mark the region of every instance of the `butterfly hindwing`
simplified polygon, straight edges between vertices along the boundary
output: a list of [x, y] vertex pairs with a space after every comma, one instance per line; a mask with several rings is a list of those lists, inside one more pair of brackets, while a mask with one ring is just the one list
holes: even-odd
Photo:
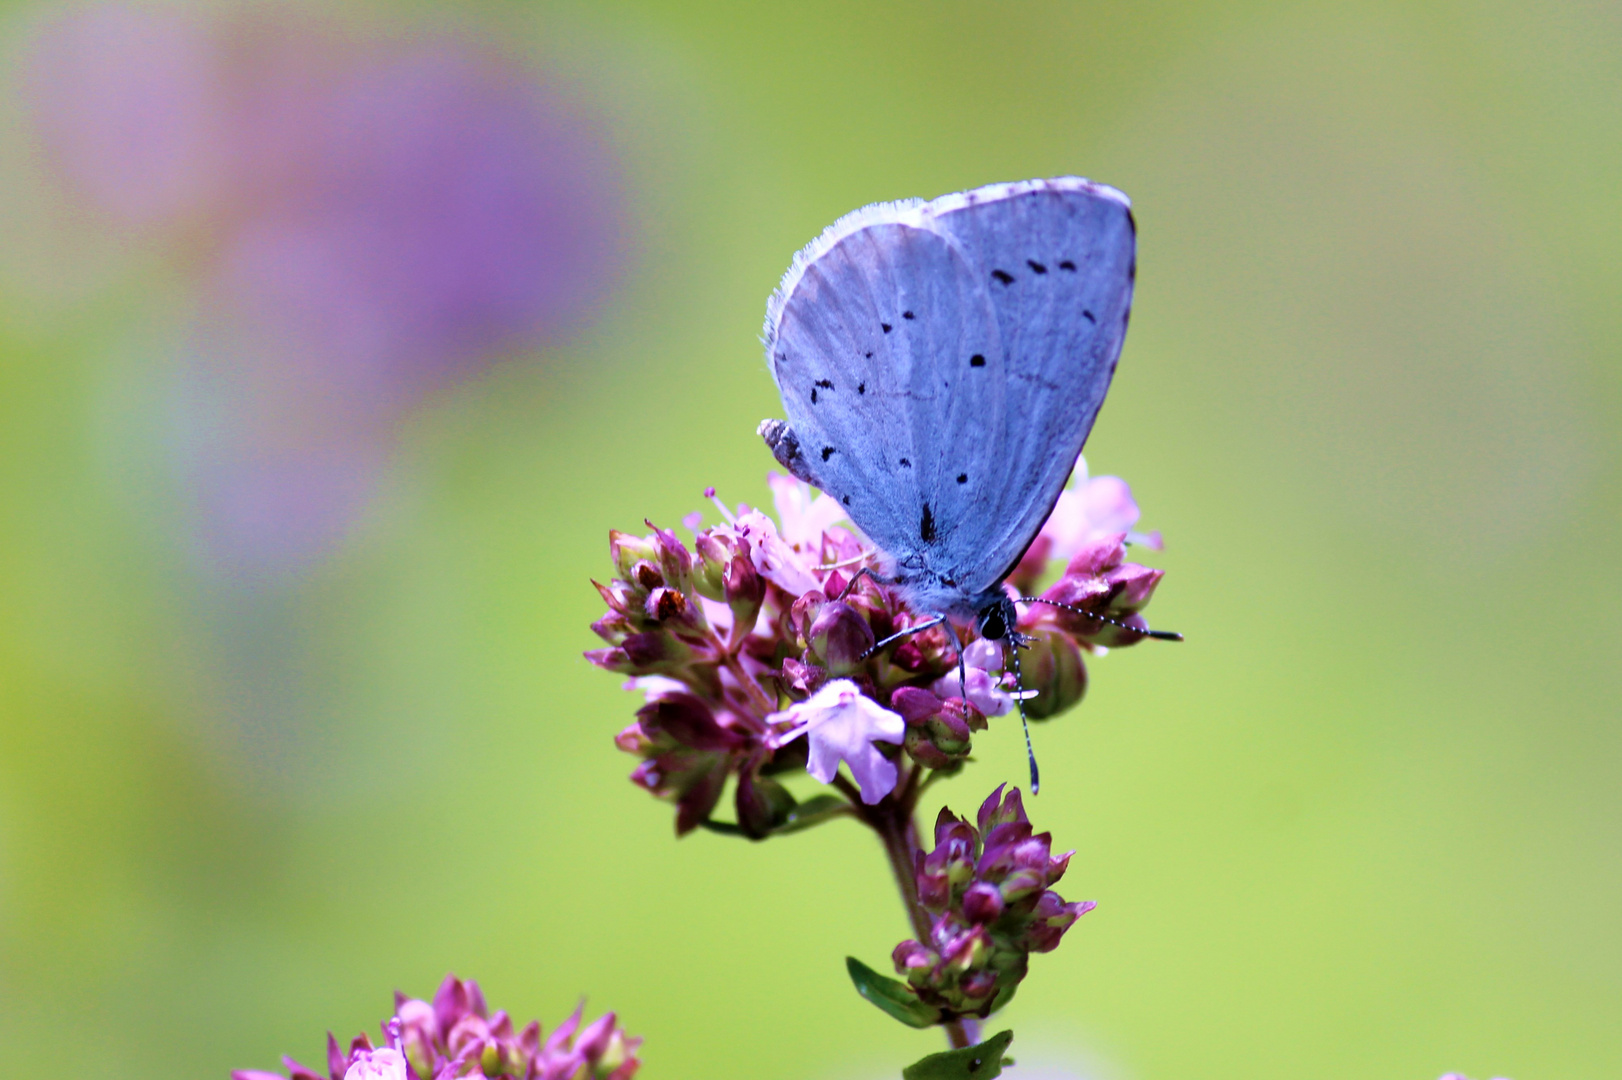
[[1115, 191], [1075, 179], [997, 186], [953, 198], [962, 204], [936, 217], [936, 227], [952, 236], [977, 265], [993, 305], [1008, 361], [1005, 416], [1008, 429], [993, 441], [1002, 448], [1000, 500], [977, 536], [965, 539], [966, 563], [955, 568], [972, 589], [998, 583], [1012, 568], [1046, 520], [1087, 438], [1110, 384], [1124, 338], [1132, 294], [1135, 257], [1134, 227], [1126, 198]]

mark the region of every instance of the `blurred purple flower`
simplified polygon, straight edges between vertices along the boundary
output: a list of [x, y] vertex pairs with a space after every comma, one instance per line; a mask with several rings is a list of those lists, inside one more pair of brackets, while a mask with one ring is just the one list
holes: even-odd
[[219, 51], [210, 23], [178, 8], [99, 3], [55, 11], [32, 43], [25, 72], [25, 92], [43, 150], [65, 185], [115, 227], [132, 230], [169, 226], [215, 200], [225, 170], [224, 151], [228, 136], [217, 93]]
[[199, 311], [176, 393], [182, 437], [179, 469], [195, 499], [206, 547], [240, 571], [278, 570], [318, 556], [343, 534], [372, 492], [400, 416], [426, 394], [506, 352], [557, 342], [592, 318], [623, 262], [619, 180], [605, 141], [588, 116], [533, 72], [466, 36], [357, 34], [285, 13], [267, 17], [244, 8], [186, 12], [129, 4], [102, 4], [55, 15], [34, 44], [31, 87], [35, 127], [64, 184], [116, 227], [166, 240], [199, 282]]

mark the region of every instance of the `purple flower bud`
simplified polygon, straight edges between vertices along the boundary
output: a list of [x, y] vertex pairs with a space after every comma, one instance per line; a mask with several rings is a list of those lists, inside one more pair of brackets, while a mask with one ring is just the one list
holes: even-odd
[[729, 562], [723, 576], [723, 595], [734, 616], [735, 637], [740, 638], [754, 627], [762, 603], [766, 594], [766, 581], [759, 575], [750, 559], [745, 555], [739, 554]]
[[892, 693], [890, 707], [904, 718], [909, 725], [917, 725], [939, 712], [942, 704], [941, 700], [928, 690], [914, 687], [902, 687]]
[[891, 956], [898, 974], [909, 975], [915, 972], [929, 971], [940, 959], [931, 949], [914, 940], [908, 940], [897, 945]]
[[916, 876], [921, 905], [928, 911], [938, 914], [946, 910], [951, 901], [951, 882], [943, 866], [930, 866], [926, 860], [918, 866]]
[[950, 923], [951, 916], [945, 916], [937, 922], [937, 932], [947, 927], [951, 928], [942, 945], [941, 951], [942, 961], [948, 968], [964, 971], [977, 966], [986, 959], [991, 950], [991, 941], [985, 928], [981, 926], [959, 929]]
[[809, 646], [813, 624], [827, 602], [827, 597], [819, 590], [814, 589], [803, 593], [794, 600], [790, 608], [789, 620], [793, 631], [805, 645]]
[[650, 522], [645, 523], [654, 530], [653, 539], [661, 572], [666, 582], [679, 589], [691, 588], [692, 556], [672, 531], [658, 528]]
[[860, 666], [868, 651], [876, 641], [869, 624], [846, 603], [835, 601], [823, 605], [809, 628], [809, 645], [830, 672], [836, 675], [847, 674]]
[[625, 582], [616, 579], [606, 586], [593, 580], [592, 583], [612, 612], [623, 616], [637, 610], [640, 606], [641, 600]]
[[971, 999], [983, 999], [989, 997], [997, 988], [998, 979], [996, 972], [986, 969], [969, 972], [959, 983], [959, 988], [964, 997]]
[[981, 924], [993, 922], [1000, 917], [1004, 909], [1004, 899], [997, 887], [985, 882], [976, 882], [965, 891], [962, 903], [964, 916], [971, 922]]
[[950, 755], [957, 756], [966, 755], [970, 747], [970, 729], [961, 708], [943, 707], [941, 712], [927, 721], [925, 728], [936, 747]]
[[1067, 565], [1064, 577], [1080, 580], [1101, 577], [1109, 571], [1121, 565], [1125, 557], [1125, 532], [1098, 538], [1080, 548]]
[[1038, 630], [1029, 637], [1031, 647], [1022, 658], [1022, 673], [1025, 689], [1036, 691], [1036, 696], [1025, 701], [1025, 712], [1030, 719], [1044, 719], [1053, 717], [1079, 703], [1085, 695], [1088, 683], [1088, 676], [1081, 649], [1070, 635], [1053, 630]]
[[1051, 833], [1042, 833], [1030, 837], [1013, 845], [1012, 854], [1012, 864], [1014, 868], [1035, 870], [1045, 877], [1048, 870], [1051, 842]]
[[650, 737], [665, 736], [684, 746], [696, 750], [728, 753], [743, 746], [742, 736], [718, 724], [708, 705], [694, 694], [674, 693], [662, 697], [638, 710], [637, 718], [643, 732]]
[[451, 974], [447, 974], [437, 991], [433, 1000], [433, 1006], [437, 1030], [441, 1033], [448, 1033], [455, 1025], [470, 1009], [470, 997], [466, 984]]
[[405, 999], [397, 994], [396, 1015], [402, 1026], [402, 1045], [407, 1059], [416, 1077], [430, 1076], [435, 1052], [434, 1046], [439, 1040], [439, 1033], [432, 1006], [420, 999]]
[[771, 829], [782, 822], [795, 804], [795, 800], [783, 786], [770, 778], [747, 772], [739, 774], [735, 794], [735, 806], [738, 824], [750, 839], [761, 839], [769, 835]]
[[624, 647], [615, 647], [584, 651], [583, 656], [594, 665], [618, 674], [637, 674], [636, 666], [631, 661]]
[[1041, 893], [1045, 886], [1045, 875], [1040, 871], [1028, 869], [1018, 869], [1008, 874], [996, 888], [1003, 900], [1010, 904]]
[[1019, 787], [1009, 789], [1005, 798], [1003, 794], [1004, 786], [1001, 785], [983, 802], [978, 812], [977, 819], [980, 833], [989, 838], [989, 834], [997, 825], [1010, 822], [1029, 823], [1023, 808]]
[[697, 534], [695, 544], [698, 560], [694, 568], [694, 587], [699, 594], [710, 600], [721, 601], [725, 600], [725, 579], [727, 568], [735, 554], [723, 540], [710, 531]]
[[634, 631], [634, 627], [625, 616], [617, 612], [609, 612], [602, 618], [591, 624], [590, 628], [600, 637], [611, 645], [618, 645]]
[[445, 1039], [452, 1055], [460, 1055], [465, 1051], [472, 1050], [474, 1054], [482, 1053], [483, 1048], [491, 1044], [489, 1025], [484, 1018], [470, 1012], [458, 1019]]
[[916, 727], [909, 726], [906, 731], [903, 746], [907, 754], [920, 765], [932, 769], [942, 769], [952, 765], [956, 759], [938, 748], [927, 731]]
[[644, 593], [650, 592], [664, 585], [665, 578], [659, 566], [653, 562], [645, 560], [635, 563], [632, 567], [627, 580], [634, 587]]
[[618, 530], [610, 530], [610, 554], [620, 578], [631, 580], [633, 566], [640, 561], [652, 562], [658, 558], [658, 552], [651, 538], [636, 537]]
[[1075, 852], [1071, 850], [1060, 856], [1051, 858], [1047, 871], [1047, 879], [1049, 886], [1058, 882], [1064, 875], [1071, 859]]
[[616, 1017], [613, 1012], [609, 1012], [582, 1030], [576, 1039], [573, 1048], [575, 1052], [589, 1059], [598, 1057], [606, 1050], [616, 1023]]
[[827, 673], [820, 668], [790, 657], [784, 659], [781, 670], [780, 681], [784, 689], [799, 697], [810, 697], [826, 681]]
[[688, 785], [677, 798], [677, 809], [676, 832], [679, 837], [687, 834], [710, 817], [722, 794], [730, 770], [725, 759], [721, 759], [711, 768], [692, 777]]
[[672, 635], [664, 633], [644, 632], [627, 637], [621, 647], [629, 664], [640, 673], [649, 673], [662, 666], [667, 667], [689, 658], [691, 650]]
[[953, 696], [942, 703], [942, 714], [959, 720], [970, 731], [985, 731], [988, 727], [986, 714], [977, 707], [973, 701]]
[[682, 619], [688, 612], [688, 602], [684, 594], [674, 589], [666, 587], [657, 587], [649, 594], [645, 604], [645, 614], [649, 621], [656, 624]]

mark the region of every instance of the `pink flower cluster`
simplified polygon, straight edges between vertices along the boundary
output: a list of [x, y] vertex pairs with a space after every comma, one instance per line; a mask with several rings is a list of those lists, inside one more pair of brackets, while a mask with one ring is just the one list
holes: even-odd
[[[326, 1076], [289, 1058], [282, 1059], [290, 1074], [285, 1080], [467, 1080], [508, 1076], [514, 1080], [631, 1080], [641, 1064], [635, 1053], [642, 1040], [628, 1036], [617, 1026], [615, 1014], [609, 1013], [582, 1028], [583, 1005], [543, 1041], [540, 1023], [532, 1022], [517, 1033], [505, 1010], [490, 1015], [478, 983], [448, 975], [430, 1003], [396, 994], [396, 1014], [382, 1026], [386, 1045], [375, 1048], [367, 1034], [358, 1035], [346, 1052], [329, 1032]], [[284, 1080], [280, 1074], [251, 1070], [233, 1071], [231, 1080]]]
[[1053, 951], [1068, 928], [1096, 905], [1092, 901], [1068, 902], [1050, 888], [1063, 876], [1073, 852], [1052, 856], [1050, 833], [1034, 834], [1016, 787], [1005, 795], [1000, 785], [978, 809], [977, 828], [943, 808], [935, 828], [935, 849], [917, 858], [917, 884], [922, 905], [934, 918], [929, 942], [904, 941], [893, 950], [892, 961], [922, 1002], [935, 1008], [947, 1020], [965, 1016], [984, 1017], [1007, 1002], [1026, 973], [1029, 953]]
[[[745, 506], [705, 530], [697, 513], [685, 520], [695, 537], [691, 551], [671, 530], [655, 528], [650, 535], [609, 534], [616, 577], [598, 589], [609, 609], [592, 627], [608, 646], [585, 654], [594, 665], [633, 677], [626, 687], [644, 693], [646, 703], [616, 743], [643, 760], [632, 781], [677, 804], [677, 834], [708, 823], [732, 777], [737, 829], [756, 839], [795, 824], [800, 805], [774, 777], [804, 767], [823, 782], [841, 784], [840, 763], [848, 769], [861, 802], [873, 806], [924, 769], [955, 769], [970, 752], [972, 734], [1014, 708], [1014, 675], [1004, 670], [1003, 646], [960, 627], [963, 667], [944, 627], [927, 630], [875, 651], [875, 643], [932, 617], [908, 607], [896, 590], [858, 572], [875, 554], [844, 520], [840, 505], [795, 479], [770, 477], [778, 520]], [[1022, 606], [1018, 629], [1030, 639], [1019, 660], [1027, 713], [1036, 720], [1056, 715], [1080, 701], [1088, 684], [1084, 653], [1141, 641], [1147, 628], [1140, 615], [1164, 572], [1125, 561], [1126, 547], [1138, 511], [1124, 482], [1103, 476], [1069, 489], [1010, 581], [1013, 588], [1034, 588], [1049, 572], [1051, 554], [1066, 555], [1063, 572], [1041, 597], [1073, 607]]]

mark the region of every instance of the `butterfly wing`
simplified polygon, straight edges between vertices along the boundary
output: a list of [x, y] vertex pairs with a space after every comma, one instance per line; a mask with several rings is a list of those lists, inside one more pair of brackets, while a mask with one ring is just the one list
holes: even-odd
[[973, 589], [999, 584], [1021, 558], [1052, 509], [1089, 434], [1111, 382], [1126, 333], [1135, 275], [1135, 230], [1127, 198], [1115, 190], [1074, 177], [991, 187], [936, 201], [935, 227], [953, 238], [974, 263], [989, 294], [1007, 359], [1003, 429], [982, 436], [1001, 480], [990, 508], [978, 507], [969, 517], [977, 524], [963, 540], [963, 560], [954, 567], [957, 578]]
[[1132, 231], [1124, 197], [1084, 181], [1066, 179], [984, 188], [927, 202], [881, 204], [846, 215], [797, 257], [768, 308], [765, 341], [788, 421], [761, 429], [782, 465], [841, 501], [853, 521], [901, 566], [930, 575], [947, 591], [970, 596], [996, 585], [1022, 554], [1054, 503], [1098, 411], [1118, 354], [1131, 290]]
[[946, 358], [957, 358], [966, 373], [972, 356], [993, 372], [1002, 366], [996, 315], [971, 263], [950, 239], [917, 221], [904, 211], [880, 215], [874, 207], [859, 228], [848, 230], [806, 260], [768, 322], [769, 359], [787, 414], [786, 432], [773, 447], [782, 464], [840, 501], [853, 521], [885, 552], [911, 566], [960, 525], [952, 505], [932, 494], [951, 483], [952, 459], [943, 436], [988, 423], [1001, 427], [1001, 383], [991, 378], [988, 394], [955, 393]]

